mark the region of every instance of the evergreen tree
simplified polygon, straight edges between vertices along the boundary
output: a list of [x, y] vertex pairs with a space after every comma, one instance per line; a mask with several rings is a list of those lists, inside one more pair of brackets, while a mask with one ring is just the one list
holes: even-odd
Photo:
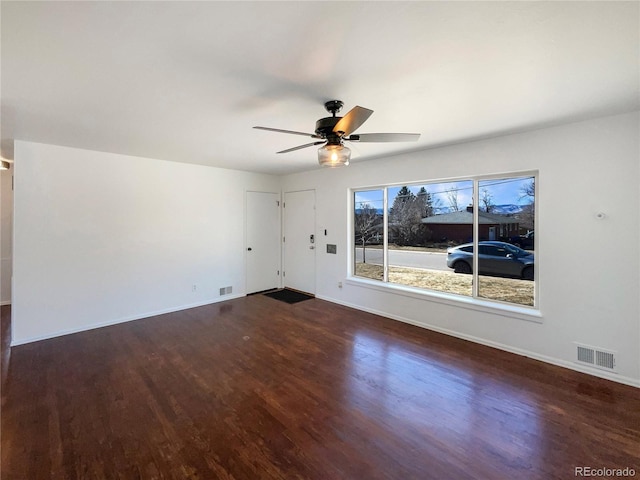
[[393, 234], [395, 243], [402, 246], [409, 245], [415, 245], [423, 243], [426, 239], [428, 231], [422, 222], [422, 218], [433, 214], [433, 206], [430, 194], [422, 187], [416, 196], [407, 186], [403, 186], [399, 191], [394, 200], [389, 215], [389, 229]]
[[421, 211], [422, 218], [432, 216], [434, 215], [434, 209], [433, 200], [431, 194], [427, 192], [423, 185], [420, 189], [416, 196], [416, 199]]

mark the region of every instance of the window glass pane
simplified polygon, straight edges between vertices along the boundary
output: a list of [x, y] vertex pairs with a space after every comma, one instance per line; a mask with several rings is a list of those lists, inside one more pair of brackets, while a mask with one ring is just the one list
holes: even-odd
[[[389, 282], [415, 287], [469, 296], [472, 295], [472, 276], [468, 274], [455, 273], [453, 266], [448, 264], [447, 249], [472, 241], [473, 235], [473, 215], [465, 208], [472, 200], [473, 184], [471, 181], [434, 183], [388, 187], [388, 242]], [[471, 258], [472, 254], [461, 252], [459, 261], [463, 262]], [[461, 263], [455, 267], [460, 268]]]
[[534, 306], [534, 232], [535, 222], [534, 213], [535, 209], [534, 176], [485, 180], [478, 182], [478, 202], [479, 254], [478, 297], [530, 306]]
[[354, 275], [379, 280], [383, 280], [383, 255], [384, 233], [383, 223], [384, 193], [382, 189], [361, 191], [354, 192]]

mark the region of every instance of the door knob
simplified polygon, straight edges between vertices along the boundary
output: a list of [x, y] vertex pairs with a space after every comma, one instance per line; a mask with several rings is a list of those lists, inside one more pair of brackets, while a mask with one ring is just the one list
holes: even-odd
[[308, 247], [310, 248], [308, 249], [312, 249], [312, 250], [316, 247], [312, 245]]
[[248, 251], [252, 251], [252, 248], [250, 247], [247, 248]]

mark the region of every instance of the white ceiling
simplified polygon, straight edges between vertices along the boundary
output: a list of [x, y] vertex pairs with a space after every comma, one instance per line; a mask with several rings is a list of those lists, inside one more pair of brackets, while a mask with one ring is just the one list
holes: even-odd
[[328, 115], [322, 103], [338, 98], [345, 103], [342, 115], [357, 104], [376, 111], [359, 132], [421, 132], [419, 143], [355, 144], [353, 161], [362, 161], [401, 152], [639, 109], [640, 82], [639, 2], [98, 2], [2, 2], [2, 7], [2, 154], [11, 159], [13, 139], [18, 139], [190, 163], [279, 174], [318, 168], [315, 147], [276, 156], [276, 151], [313, 141], [304, 137], [254, 130], [253, 125], [312, 132], [317, 119]]

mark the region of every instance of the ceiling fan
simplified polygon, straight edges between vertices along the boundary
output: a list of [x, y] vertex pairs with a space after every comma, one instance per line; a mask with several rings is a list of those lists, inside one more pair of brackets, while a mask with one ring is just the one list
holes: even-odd
[[373, 110], [357, 106], [352, 109], [342, 117], [336, 116], [343, 106], [343, 102], [339, 100], [331, 100], [324, 104], [325, 108], [332, 116], [319, 119], [316, 123], [315, 133], [309, 133], [258, 126], [252, 127], [256, 129], [306, 136], [319, 140], [277, 152], [278, 154], [286, 153], [313, 146], [324, 144], [318, 151], [318, 160], [320, 165], [332, 167], [348, 165], [351, 153], [350, 149], [343, 144], [344, 141], [357, 142], [400, 142], [417, 141], [421, 134], [397, 133], [386, 133], [352, 134], [373, 114]]

